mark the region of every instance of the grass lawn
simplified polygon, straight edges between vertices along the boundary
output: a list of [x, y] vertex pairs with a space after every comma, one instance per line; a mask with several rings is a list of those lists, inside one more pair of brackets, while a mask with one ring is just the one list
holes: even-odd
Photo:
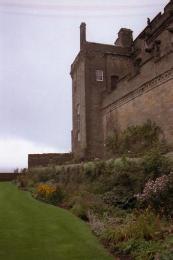
[[112, 259], [90, 231], [89, 226], [68, 212], [62, 209], [46, 204], [40, 202], [32, 198], [29, 193], [18, 190], [16, 186], [11, 183], [0, 183], [0, 260], [56, 260], [54, 259], [63, 260], [107, 260]]

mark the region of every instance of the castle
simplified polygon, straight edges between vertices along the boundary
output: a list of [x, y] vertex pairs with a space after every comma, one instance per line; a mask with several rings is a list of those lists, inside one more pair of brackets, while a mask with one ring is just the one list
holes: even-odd
[[[89, 42], [86, 39], [86, 24], [82, 23], [80, 27], [80, 50], [71, 67], [72, 87], [73, 120], [72, 141], [72, 154], [74, 158], [102, 158], [105, 154], [105, 139], [115, 131], [119, 132], [131, 125], [143, 124], [148, 119], [153, 121], [162, 128], [165, 137], [169, 145], [173, 147], [173, 0], [171, 0], [165, 7], [163, 13], [159, 13], [151, 22], [149, 18], [146, 27], [134, 41], [131, 29], [121, 28], [115, 41], [114, 45]], [[48, 164], [50, 158], [64, 158], [64, 154], [50, 155], [29, 155], [29, 166], [34, 166], [43, 164]], [[67, 161], [71, 155], [66, 154], [65, 157]]]
[[131, 125], [141, 124], [149, 118], [162, 128], [165, 137], [170, 145], [173, 145], [173, 1], [170, 1], [164, 10], [163, 14], [159, 13], [151, 22], [149, 18], [146, 27], [134, 41], [131, 29], [121, 28], [114, 45], [110, 45], [90, 42], [86, 41], [86, 24], [82, 23], [80, 27], [80, 50], [71, 67], [72, 85], [73, 115], [72, 146], [72, 152], [75, 157], [90, 158], [103, 157], [105, 152], [105, 139], [115, 131], [119, 132]]

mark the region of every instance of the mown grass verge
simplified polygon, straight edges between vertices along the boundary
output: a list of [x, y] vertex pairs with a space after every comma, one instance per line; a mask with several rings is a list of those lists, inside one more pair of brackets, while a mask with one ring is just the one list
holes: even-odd
[[1, 214], [0, 219], [0, 259], [7, 260], [74, 260], [80, 259], [93, 260], [107, 260], [112, 259], [105, 250], [91, 233], [89, 228], [86, 223], [77, 218], [73, 215], [65, 210], [48, 204], [43, 203], [32, 198], [31, 194], [27, 192], [23, 192], [17, 189], [15, 185], [11, 183], [0, 183], [0, 210]]

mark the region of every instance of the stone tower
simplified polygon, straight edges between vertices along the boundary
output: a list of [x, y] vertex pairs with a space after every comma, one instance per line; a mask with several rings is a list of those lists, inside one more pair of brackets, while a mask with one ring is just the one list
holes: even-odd
[[132, 39], [132, 31], [128, 29], [121, 29], [118, 35], [118, 39], [115, 43], [115, 45], [111, 45], [89, 42], [86, 39], [86, 24], [81, 22], [80, 29], [80, 50], [71, 67], [72, 87], [73, 120], [72, 141], [72, 151], [75, 157], [82, 158], [99, 158], [103, 157], [104, 149], [103, 122], [102, 124], [102, 99], [110, 92], [112, 88], [116, 87], [116, 83], [118, 78], [126, 73], [129, 61], [128, 53], [131, 49]]
[[[101, 95], [103, 87], [103, 71], [104, 67], [99, 58], [98, 62], [94, 62], [96, 68], [93, 68], [93, 57], [95, 54], [90, 46], [86, 40], [86, 27], [85, 23], [81, 23], [80, 28], [80, 51], [71, 67], [72, 84], [73, 114], [72, 146], [72, 151], [75, 157], [82, 158], [87, 158], [100, 157], [103, 150], [103, 141], [101, 119], [100, 109], [101, 103]], [[96, 76], [96, 72], [98, 79], [96, 80]]]

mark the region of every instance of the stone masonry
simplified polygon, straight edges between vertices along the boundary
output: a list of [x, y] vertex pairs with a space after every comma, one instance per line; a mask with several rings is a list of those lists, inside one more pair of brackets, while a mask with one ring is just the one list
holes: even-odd
[[149, 118], [161, 127], [169, 145], [173, 148], [173, 0], [171, 0], [165, 7], [163, 13], [159, 13], [151, 22], [148, 18], [146, 27], [133, 41], [133, 32], [129, 29], [121, 28], [115, 41], [114, 45], [110, 45], [90, 42], [86, 41], [86, 24], [82, 23], [80, 27], [80, 50], [71, 67], [72, 86], [73, 114], [72, 147], [72, 152], [75, 158], [90, 158], [103, 157], [105, 153], [105, 139], [114, 131], [121, 131], [131, 125], [141, 124]]
[[29, 154], [28, 157], [28, 168], [39, 167], [45, 167], [51, 165], [61, 165], [70, 162], [72, 159], [73, 158], [71, 153], [47, 153], [43, 154]]

